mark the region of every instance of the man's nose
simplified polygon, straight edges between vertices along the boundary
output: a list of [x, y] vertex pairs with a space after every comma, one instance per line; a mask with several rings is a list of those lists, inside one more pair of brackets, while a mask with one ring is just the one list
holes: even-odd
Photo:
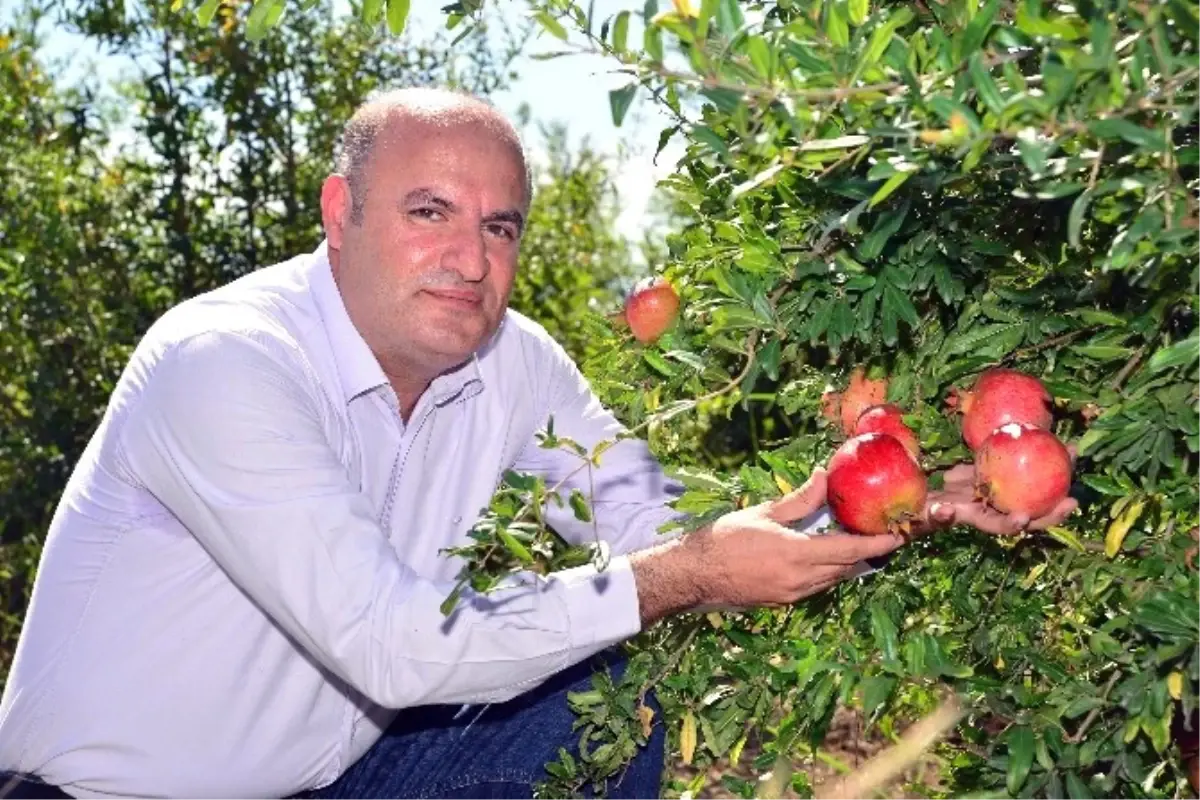
[[483, 230], [477, 230], [473, 232], [467, 231], [457, 234], [445, 252], [443, 266], [454, 269], [464, 280], [472, 282], [482, 281], [487, 275], [490, 268]]

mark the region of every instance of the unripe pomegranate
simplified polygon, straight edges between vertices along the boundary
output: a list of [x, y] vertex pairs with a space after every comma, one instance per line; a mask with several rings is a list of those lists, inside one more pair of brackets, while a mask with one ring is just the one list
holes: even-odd
[[880, 404], [867, 409], [859, 416], [855, 429], [855, 435], [877, 432], [890, 435], [899, 440], [914, 457], [918, 457], [920, 453], [919, 443], [915, 434], [903, 421], [903, 410], [893, 404]]
[[868, 408], [886, 402], [887, 380], [867, 378], [864, 367], [859, 366], [852, 371], [847, 389], [841, 396], [840, 409], [842, 430], [848, 436], [854, 436], [859, 416]]
[[624, 317], [634, 337], [639, 341], [646, 344], [654, 342], [675, 323], [680, 305], [679, 297], [672, 285], [660, 276], [641, 280], [633, 289], [627, 298], [624, 309]]
[[995, 368], [981, 374], [971, 390], [959, 392], [958, 406], [964, 415], [962, 429], [964, 440], [971, 450], [978, 450], [983, 441], [995, 430], [1009, 423], [1024, 423], [1047, 430], [1052, 422], [1052, 415], [1048, 405], [1051, 398], [1042, 383], [1035, 377], [1011, 369]]
[[1049, 513], [1068, 495], [1072, 472], [1071, 458], [1067, 448], [1048, 430], [1022, 423], [1009, 423], [1001, 427], [985, 439], [976, 454], [977, 493], [998, 510], [1007, 514], [1021, 514], [1035, 520]]
[[916, 460], [896, 438], [882, 433], [870, 433], [851, 438], [841, 446], [829, 462], [827, 484], [827, 501], [836, 520], [849, 532], [865, 535], [879, 535], [898, 531], [909, 532], [911, 520], [922, 513], [927, 495], [927, 480]]

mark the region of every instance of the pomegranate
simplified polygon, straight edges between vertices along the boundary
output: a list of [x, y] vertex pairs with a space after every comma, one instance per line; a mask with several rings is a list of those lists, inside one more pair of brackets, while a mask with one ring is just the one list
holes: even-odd
[[1050, 431], [1024, 423], [1010, 423], [1002, 426], [985, 439], [976, 454], [977, 493], [998, 510], [1007, 514], [1020, 514], [1036, 519], [1048, 514], [1067, 496], [1071, 481], [1072, 467], [1069, 451]]
[[919, 457], [920, 451], [919, 445], [916, 435], [903, 421], [903, 410], [893, 404], [881, 404], [870, 407], [859, 416], [855, 429], [855, 435], [876, 432], [890, 435], [899, 440], [914, 457]]
[[848, 387], [842, 395], [840, 401], [840, 409], [842, 429], [847, 436], [854, 436], [859, 416], [868, 408], [886, 402], [887, 380], [868, 378], [863, 367], [859, 366], [852, 371]]
[[898, 531], [909, 532], [910, 520], [922, 514], [927, 494], [927, 481], [916, 460], [897, 438], [881, 433], [867, 433], [850, 439], [841, 446], [828, 464], [827, 501], [834, 518], [849, 532], [864, 535], [879, 535]]
[[624, 311], [624, 318], [634, 337], [639, 341], [646, 344], [654, 342], [675, 323], [680, 305], [679, 297], [672, 285], [660, 276], [642, 280], [635, 286], [626, 300]]
[[1047, 430], [1053, 421], [1049, 406], [1050, 396], [1041, 382], [1035, 377], [1011, 369], [995, 368], [986, 371], [980, 375], [972, 389], [958, 393], [958, 406], [964, 415], [962, 426], [963, 437], [969, 448], [975, 452], [992, 432], [1008, 423], [1024, 423]]

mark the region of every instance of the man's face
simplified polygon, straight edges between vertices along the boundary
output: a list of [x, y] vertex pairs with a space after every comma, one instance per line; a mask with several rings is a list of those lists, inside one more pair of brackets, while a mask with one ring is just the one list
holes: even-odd
[[365, 192], [361, 220], [352, 221], [349, 189], [340, 178], [326, 186], [323, 208], [335, 272], [347, 309], [387, 372], [420, 371], [432, 376], [463, 363], [497, 330], [505, 311], [514, 278], [526, 206], [524, 169], [513, 146], [480, 126], [465, 123], [439, 129], [415, 120], [390, 121], [377, 136], [363, 181]]

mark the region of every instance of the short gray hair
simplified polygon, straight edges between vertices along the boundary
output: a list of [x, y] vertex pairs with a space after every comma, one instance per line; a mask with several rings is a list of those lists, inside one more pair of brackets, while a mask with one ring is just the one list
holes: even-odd
[[343, 128], [340, 149], [335, 159], [335, 171], [348, 179], [351, 196], [351, 223], [361, 224], [367, 194], [366, 175], [374, 144], [380, 132], [395, 113], [417, 118], [423, 122], [443, 126], [465, 123], [480, 125], [512, 146], [520, 157], [525, 177], [526, 204], [532, 200], [532, 178], [526, 154], [516, 129], [494, 106], [474, 95], [455, 89], [423, 87], [412, 87], [390, 90], [371, 97], [358, 108]]

